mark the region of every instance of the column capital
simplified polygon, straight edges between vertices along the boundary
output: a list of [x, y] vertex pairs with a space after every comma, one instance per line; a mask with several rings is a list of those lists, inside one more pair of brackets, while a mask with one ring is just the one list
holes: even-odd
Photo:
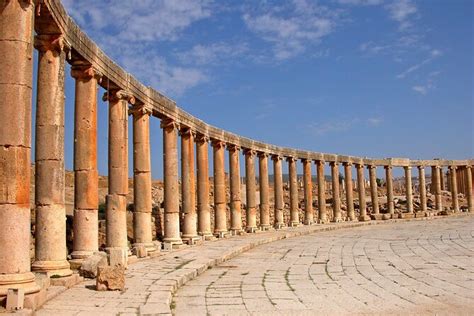
[[281, 161], [283, 158], [281, 155], [275, 154], [270, 155], [273, 157], [271, 159], [274, 161]]
[[256, 151], [252, 149], [244, 148], [243, 151], [244, 155], [247, 156], [248, 156], [252, 157], [256, 155]]
[[177, 129], [179, 128], [179, 124], [174, 120], [169, 118], [166, 118], [162, 119], [160, 124], [160, 128], [167, 130]]
[[229, 152], [233, 152], [240, 151], [241, 147], [235, 144], [233, 144], [227, 143], [226, 145], [227, 149]]
[[448, 165], [448, 169], [451, 170], [456, 170], [457, 168], [457, 166], [450, 165], [449, 167]]
[[77, 80], [81, 80], [85, 81], [90, 79], [95, 78], [99, 81], [102, 79], [103, 74], [90, 64], [82, 61], [75, 61], [77, 62], [73, 62], [71, 69], [71, 76]]
[[296, 162], [298, 159], [292, 156], [290, 156], [285, 159], [289, 162]]
[[364, 165], [359, 163], [356, 163], [355, 166], [356, 169], [363, 169], [364, 167]]
[[325, 163], [325, 161], [321, 159], [317, 160], [315, 160], [315, 164], [319, 166], [320, 165], [324, 165]]
[[216, 139], [212, 139], [211, 141], [211, 145], [212, 147], [217, 149], [222, 148], [226, 147], [225, 146], [225, 142], [221, 141], [223, 140]]
[[41, 34], [35, 36], [34, 41], [34, 47], [40, 51], [44, 52], [49, 50], [58, 52], [59, 53], [63, 51], [69, 53], [71, 49], [71, 44], [66, 40], [62, 34]]
[[403, 168], [406, 170], [410, 170], [413, 168], [410, 166], [404, 166]]
[[135, 104], [135, 105], [131, 107], [128, 111], [129, 116], [130, 115], [137, 116], [141, 116], [146, 115], [151, 116], [152, 112], [152, 110], [144, 105], [142, 104]]
[[264, 152], [257, 152], [257, 156], [260, 158], [266, 158], [270, 155], [268, 153]]
[[385, 165], [384, 168], [385, 170], [392, 169], [393, 169], [393, 166], [391, 165]]
[[370, 164], [368, 166], [367, 164], [367, 169], [375, 169], [378, 167], [376, 165]]
[[467, 170], [469, 170], [473, 167], [471, 165], [468, 165], [464, 166]]
[[336, 167], [340, 164], [338, 162], [332, 161], [328, 163], [331, 165], [329, 166]]
[[353, 163], [351, 162], [343, 162], [342, 164], [345, 166], [349, 166], [349, 167], [353, 165]]
[[135, 98], [130, 92], [120, 89], [114, 89], [105, 92], [102, 98], [103, 101], [115, 102], [119, 101], [124, 100], [131, 104], [135, 104]]
[[196, 143], [200, 143], [200, 144], [209, 142], [209, 137], [206, 135], [198, 133], [196, 133], [195, 140]]
[[179, 135], [182, 136], [191, 136], [195, 137], [196, 136], [196, 132], [191, 128], [186, 126], [180, 126], [179, 131]]
[[416, 167], [420, 170], [425, 168], [425, 166], [423, 165], [419, 165]]

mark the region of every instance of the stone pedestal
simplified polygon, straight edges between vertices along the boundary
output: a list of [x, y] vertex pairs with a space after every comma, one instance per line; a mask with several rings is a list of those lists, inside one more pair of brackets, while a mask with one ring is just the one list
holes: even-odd
[[297, 160], [292, 157], [287, 157], [289, 172], [290, 199], [290, 226], [295, 227], [300, 224], [299, 216], [299, 212], [298, 201], [299, 203], [298, 194], [298, 190], [297, 173], [296, 164]]
[[254, 232], [257, 230], [256, 215], [256, 196], [255, 173], [255, 152], [252, 150], [244, 149], [245, 158], [246, 180], [246, 232]]
[[369, 171], [370, 185], [371, 196], [372, 208], [372, 214], [371, 218], [374, 219], [380, 219], [379, 205], [378, 200], [378, 195], [376, 173], [376, 166], [374, 165], [370, 165], [367, 167]]
[[9, 288], [22, 288], [26, 294], [38, 292], [39, 288], [35, 282], [35, 276], [30, 271], [30, 175], [31, 129], [32, 66], [33, 51], [32, 38], [34, 11], [33, 2], [19, 1], [3, 1], [0, 13], [0, 102], [0, 161], [0, 219], [0, 300], [6, 297]]
[[91, 65], [78, 61], [73, 63], [71, 74], [75, 79], [75, 106], [74, 129], [74, 208], [73, 231], [74, 234], [72, 258], [78, 263], [91, 255], [98, 250], [98, 182], [97, 159], [97, 89], [98, 81], [101, 77], [100, 73], [95, 70]]
[[38, 65], [36, 122], [35, 170], [35, 190], [36, 218], [35, 243], [35, 261], [32, 266], [33, 271], [42, 272], [61, 277], [73, 275], [67, 260], [66, 233], [65, 186], [64, 155], [64, 78], [65, 57], [69, 47], [60, 35], [40, 35], [35, 38], [35, 47], [39, 50]]
[[183, 244], [180, 235], [179, 206], [179, 192], [178, 169], [177, 132], [177, 123], [169, 119], [164, 119], [161, 123], [161, 127], [163, 130], [163, 158], [164, 180], [164, 231], [163, 242], [170, 246]]
[[326, 210], [326, 205], [325, 186], [324, 165], [324, 161], [322, 160], [318, 160], [317, 162], [316, 160], [317, 173], [318, 195], [318, 223], [323, 224], [328, 222]]
[[312, 191], [312, 183], [311, 164], [311, 160], [304, 159], [302, 160], [303, 168], [303, 174], [304, 196], [304, 216], [305, 214], [304, 223], [306, 225], [310, 225], [314, 223], [313, 207], [312, 202], [313, 204]]
[[333, 222], [340, 222], [342, 221], [340, 205], [340, 199], [339, 178], [339, 166], [336, 162], [331, 162], [330, 166], [331, 166], [332, 185], [333, 199]]
[[143, 246], [148, 254], [156, 251], [156, 247], [153, 242], [152, 233], [152, 186], [151, 167], [149, 122], [151, 111], [142, 105], [132, 108], [133, 120], [133, 143], [134, 199], [134, 210], [133, 214], [134, 218], [134, 247], [138, 249]]
[[127, 202], [126, 198], [128, 193], [128, 103], [134, 104], [134, 98], [128, 93], [122, 90], [110, 90], [105, 93], [103, 97], [103, 101], [109, 101], [109, 135], [108, 139], [109, 145], [108, 158], [108, 194], [106, 197], [106, 248], [120, 249], [128, 253], [127, 222]]
[[456, 170], [456, 166], [449, 166], [450, 183], [450, 187], [452, 202], [452, 208], [454, 212], [459, 212], [459, 208], [458, 191], [457, 187]]
[[224, 160], [224, 148], [225, 144], [223, 142], [216, 140], [212, 142], [214, 161], [213, 165], [214, 167], [214, 199], [215, 219], [215, 223], [214, 234], [218, 237], [224, 237], [228, 232], [227, 228], [226, 207], [225, 182]]
[[359, 201], [359, 208], [360, 212], [359, 217], [359, 221], [370, 221], [370, 217], [367, 214], [366, 202], [365, 191], [365, 183], [364, 170], [364, 166], [361, 164], [357, 164], [355, 165], [357, 172], [357, 182]]
[[274, 171], [274, 198], [275, 202], [274, 207], [274, 215], [275, 219], [274, 228], [279, 229], [285, 226], [283, 214], [284, 205], [283, 198], [283, 189], [282, 168], [281, 163], [282, 157], [278, 155], [272, 156]]
[[269, 190], [268, 167], [268, 155], [265, 153], [258, 153], [259, 161], [259, 178], [260, 200], [260, 226], [259, 224], [261, 230], [267, 230], [271, 228], [270, 224], [269, 201]]
[[240, 165], [239, 160], [240, 148], [235, 145], [227, 145], [229, 153], [229, 159], [230, 181], [230, 207], [231, 225], [230, 229], [232, 234], [236, 235], [242, 231], [242, 218], [241, 197], [240, 174]]
[[200, 134], [196, 134], [196, 146], [197, 154], [196, 152], [197, 166], [197, 201], [198, 229], [198, 234], [204, 239], [213, 237], [211, 230], [211, 221], [209, 201], [209, 174], [208, 151], [208, 146], [209, 138]]
[[347, 219], [353, 222], [356, 218], [354, 210], [353, 193], [352, 167], [352, 163], [344, 163], [345, 184], [346, 190], [346, 201], [347, 215]]

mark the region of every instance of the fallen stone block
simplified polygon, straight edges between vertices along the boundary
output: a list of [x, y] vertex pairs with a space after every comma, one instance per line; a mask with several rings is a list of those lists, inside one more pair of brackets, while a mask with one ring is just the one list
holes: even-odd
[[104, 252], [96, 252], [91, 256], [85, 259], [84, 260], [79, 271], [80, 275], [86, 278], [96, 278], [97, 276], [97, 271], [99, 267], [103, 267], [108, 265], [107, 256], [108, 255]]
[[7, 311], [14, 311], [23, 309], [24, 305], [25, 294], [24, 293], [24, 289], [8, 289], [7, 295], [6, 306]]
[[115, 265], [117, 266], [112, 266], [98, 267], [96, 283], [96, 291], [113, 291], [117, 290], [122, 291], [125, 289], [125, 267], [119, 265]]
[[128, 251], [124, 249], [120, 248], [109, 248], [107, 250], [109, 257], [109, 265], [113, 267], [114, 266], [121, 266], [125, 268], [127, 268], [128, 258]]

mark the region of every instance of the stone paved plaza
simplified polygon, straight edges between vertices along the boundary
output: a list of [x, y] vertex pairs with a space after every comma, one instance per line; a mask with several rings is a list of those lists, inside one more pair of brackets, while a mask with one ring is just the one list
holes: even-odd
[[427, 221], [417, 221], [318, 233], [307, 236], [288, 239], [260, 246], [240, 255], [217, 268], [208, 271], [178, 290], [173, 303], [176, 315], [219, 315], [224, 314], [253, 315], [376, 314], [474, 314], [474, 217], [461, 217]]

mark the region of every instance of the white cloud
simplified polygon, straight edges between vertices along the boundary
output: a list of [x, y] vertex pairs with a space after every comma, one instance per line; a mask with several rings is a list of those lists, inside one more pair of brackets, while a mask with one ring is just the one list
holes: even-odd
[[214, 64], [212, 65], [220, 64], [224, 60], [240, 56], [244, 53], [249, 49], [247, 44], [243, 43], [238, 45], [233, 45], [221, 42], [208, 45], [204, 45], [200, 44], [193, 46], [190, 51], [179, 53], [178, 58], [183, 62], [187, 64], [197, 64], [201, 65], [208, 64]]
[[399, 23], [399, 29], [402, 31], [408, 29], [412, 24], [410, 20], [411, 16], [417, 12], [417, 8], [415, 4], [410, 0], [395, 0], [385, 8], [389, 9], [388, 10], [391, 18]]
[[430, 73], [429, 72], [428, 78], [425, 84], [421, 84], [413, 86], [412, 90], [423, 95], [425, 95], [431, 90], [435, 89], [436, 87], [435, 81], [436, 77], [440, 75], [442, 73], [439, 71], [434, 71]]
[[336, 1], [340, 4], [357, 5], [378, 5], [383, 3], [383, 0], [338, 0]]
[[374, 55], [385, 51], [391, 48], [393, 46], [389, 45], [383, 45], [377, 44], [371, 41], [367, 41], [369, 42], [365, 42], [359, 45], [359, 50], [362, 52], [372, 54]]
[[256, 13], [252, 12], [247, 12], [242, 17], [248, 29], [258, 35], [265, 41], [270, 43], [272, 47], [274, 58], [278, 60], [285, 60], [296, 56], [306, 51], [309, 46], [319, 44], [322, 38], [333, 32], [336, 25], [336, 14], [323, 7], [320, 7], [311, 2], [303, 0], [294, 0], [291, 5], [283, 8], [279, 7], [272, 7], [264, 9], [263, 12]]
[[401, 73], [397, 75], [398, 80], [399, 79], [403, 79], [409, 74], [415, 71], [434, 60], [436, 58], [442, 56], [442, 52], [436, 49], [434, 49], [430, 51], [430, 56], [419, 63], [412, 66], [407, 69]]
[[374, 127], [378, 126], [383, 122], [383, 118], [381, 117], [372, 117], [367, 119], [367, 123], [371, 126], [375, 126]]

